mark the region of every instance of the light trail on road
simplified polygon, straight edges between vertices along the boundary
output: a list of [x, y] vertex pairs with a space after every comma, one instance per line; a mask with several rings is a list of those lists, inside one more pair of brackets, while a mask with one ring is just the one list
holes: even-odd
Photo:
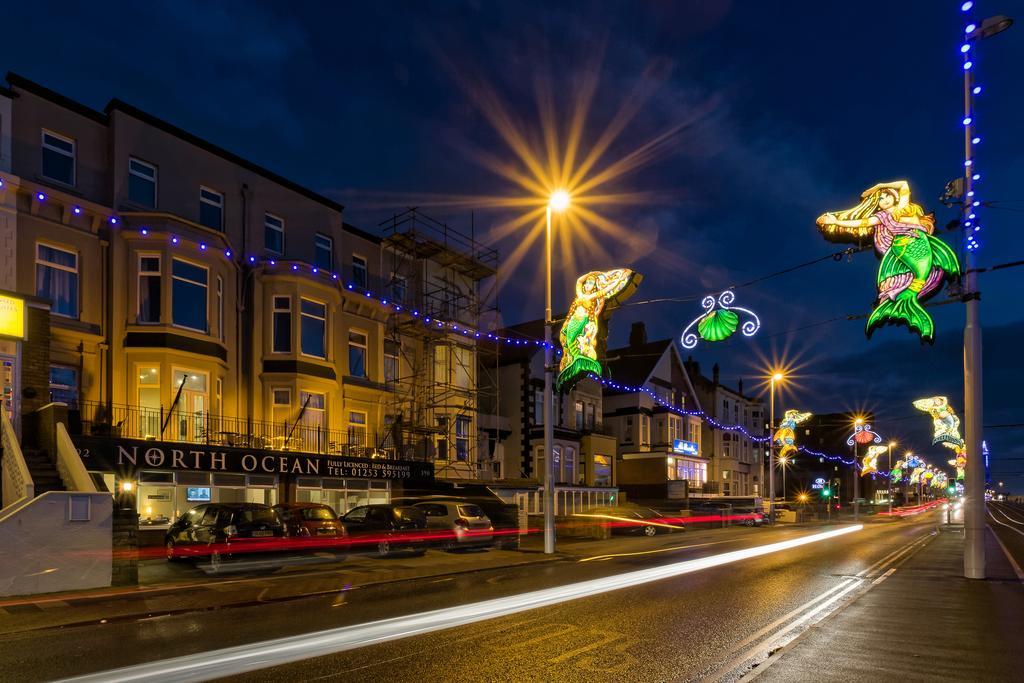
[[857, 524], [778, 542], [572, 584], [410, 615], [195, 654], [77, 677], [64, 680], [81, 682], [178, 681], [201, 681], [271, 667], [492, 619], [678, 576], [827, 540], [862, 530], [864, 525]]

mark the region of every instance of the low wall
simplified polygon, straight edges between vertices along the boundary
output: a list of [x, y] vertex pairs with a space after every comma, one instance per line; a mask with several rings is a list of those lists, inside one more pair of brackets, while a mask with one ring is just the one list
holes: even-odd
[[0, 521], [0, 596], [25, 595], [111, 586], [113, 514], [113, 499], [109, 494], [50, 491], [7, 513]]

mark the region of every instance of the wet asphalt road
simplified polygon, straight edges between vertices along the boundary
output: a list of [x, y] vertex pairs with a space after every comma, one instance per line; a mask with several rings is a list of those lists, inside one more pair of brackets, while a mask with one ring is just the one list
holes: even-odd
[[[510, 616], [245, 674], [238, 680], [433, 681], [658, 681], [698, 679], [745, 649], [743, 640], [781, 617], [842, 584], [898, 548], [926, 535], [939, 519], [931, 513], [909, 521], [868, 524], [863, 531], [765, 556]], [[571, 561], [380, 586], [294, 601], [20, 634], [0, 639], [1, 680], [48, 680], [155, 660], [467, 603], [720, 553], [821, 531], [817, 528], [761, 530], [729, 537], [693, 548], [685, 535], [636, 540], [637, 554], [583, 562]]]

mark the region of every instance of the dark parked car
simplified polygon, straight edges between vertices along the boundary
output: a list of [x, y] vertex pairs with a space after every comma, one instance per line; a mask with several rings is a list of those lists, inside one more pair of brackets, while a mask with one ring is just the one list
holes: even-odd
[[426, 516], [421, 510], [411, 506], [388, 504], [373, 504], [353, 508], [340, 519], [355, 548], [362, 546], [375, 546], [379, 556], [384, 557], [398, 550], [410, 550], [421, 556], [429, 545]]
[[282, 549], [286, 533], [285, 528], [275, 512], [269, 506], [253, 503], [213, 503], [198, 505], [185, 513], [170, 526], [165, 536], [166, 557], [169, 561], [189, 557], [207, 557], [214, 570], [220, 568], [223, 561], [229, 557], [242, 554]]
[[579, 517], [598, 519], [608, 524], [613, 534], [641, 534], [647, 536], [652, 536], [662, 533], [668, 533], [685, 531], [682, 519], [650, 508], [633, 506], [593, 508], [583, 513], [577, 513]]
[[287, 533], [297, 547], [330, 548], [346, 537], [345, 529], [333, 508], [325, 504], [304, 502], [278, 504], [272, 507], [286, 527]]

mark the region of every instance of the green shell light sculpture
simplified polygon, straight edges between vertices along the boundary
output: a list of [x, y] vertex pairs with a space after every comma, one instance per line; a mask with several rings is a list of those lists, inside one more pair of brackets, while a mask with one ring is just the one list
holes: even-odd
[[[709, 295], [702, 300], [703, 314], [689, 323], [681, 337], [681, 343], [684, 348], [691, 349], [695, 347], [700, 339], [709, 342], [718, 342], [730, 338], [739, 328], [746, 337], [752, 337], [759, 329], [761, 324], [758, 316], [748, 309], [732, 306], [736, 295], [731, 291], [725, 291], [717, 296]], [[751, 319], [740, 324], [740, 319], [736, 311], [749, 315]], [[691, 330], [696, 326], [696, 332]]]

